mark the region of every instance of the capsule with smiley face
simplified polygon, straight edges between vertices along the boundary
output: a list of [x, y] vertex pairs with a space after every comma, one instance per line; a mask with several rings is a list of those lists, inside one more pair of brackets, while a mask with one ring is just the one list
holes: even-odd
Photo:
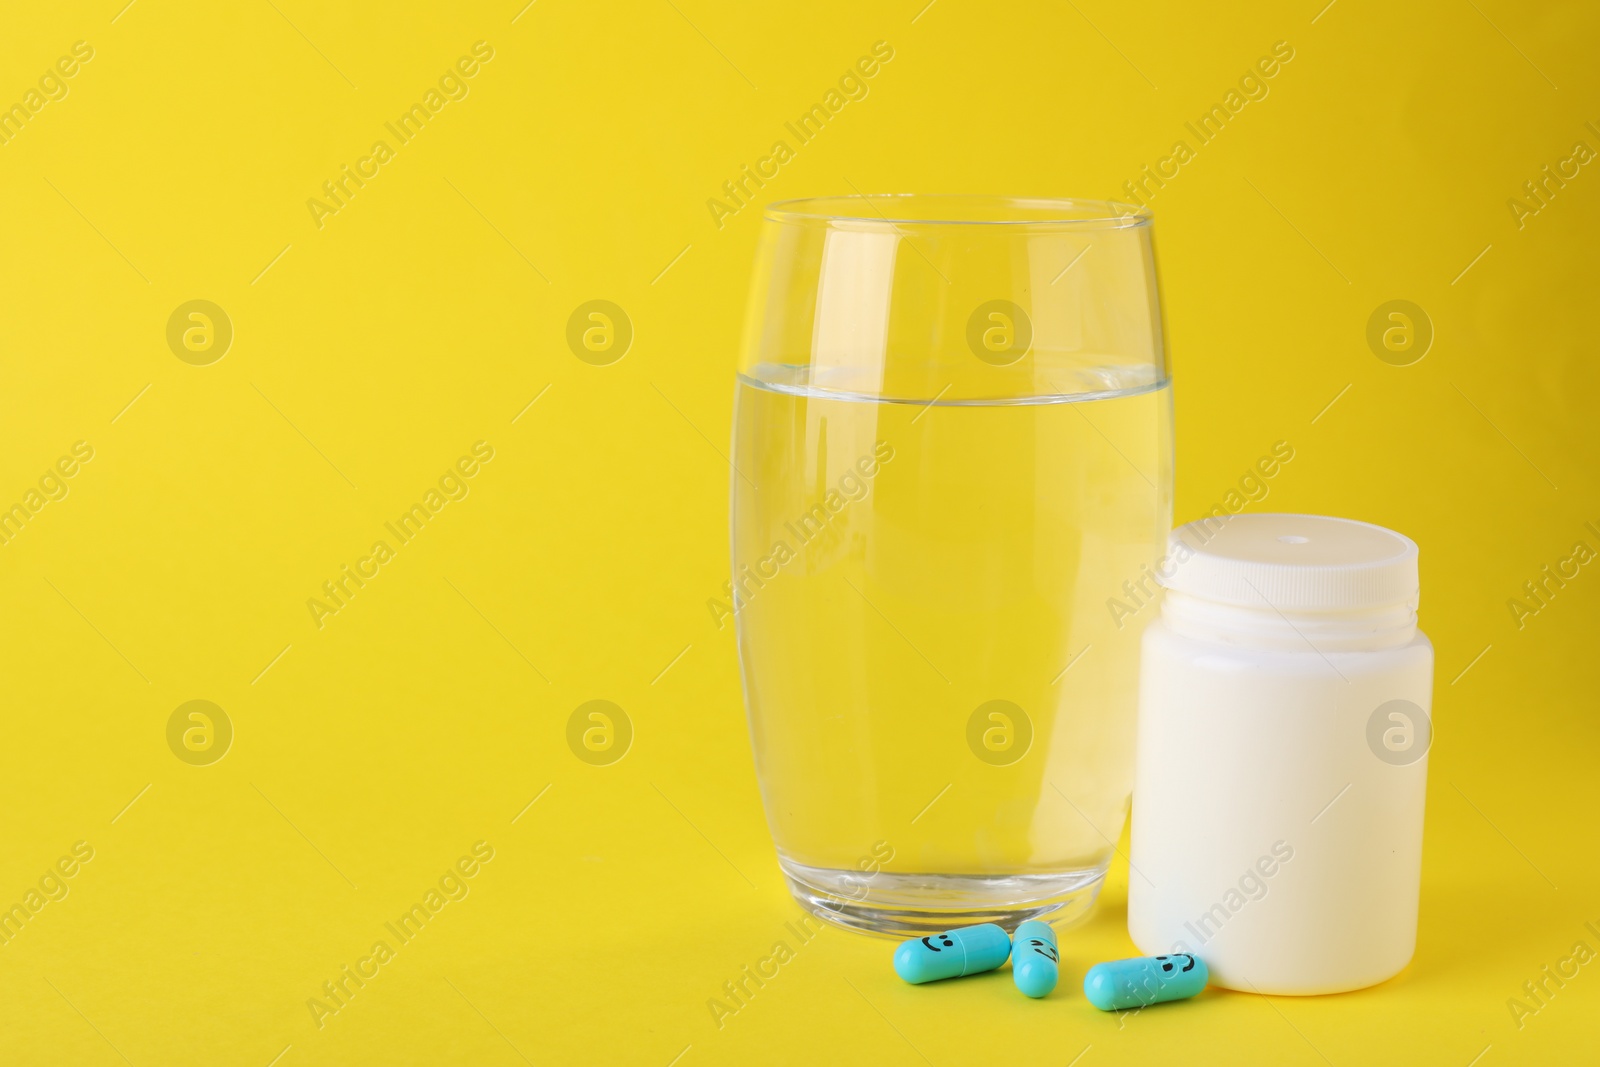
[[1202, 960], [1188, 953], [1127, 959], [1097, 964], [1086, 973], [1084, 980], [1084, 994], [1093, 1005], [1103, 1011], [1140, 1008], [1156, 1003], [1184, 999], [1194, 996], [1205, 988], [1209, 979], [1208, 969]]
[[897, 974], [908, 983], [918, 984], [993, 970], [1002, 965], [1010, 955], [1011, 939], [1000, 925], [987, 923], [953, 930], [907, 941], [898, 946], [893, 956], [893, 964]]
[[1052, 927], [1047, 923], [1036, 920], [1027, 920], [1018, 925], [1013, 936], [1013, 954], [1012, 963], [1014, 983], [1021, 992], [1032, 998], [1041, 998], [1049, 994], [1057, 985], [1059, 962], [1056, 938]]

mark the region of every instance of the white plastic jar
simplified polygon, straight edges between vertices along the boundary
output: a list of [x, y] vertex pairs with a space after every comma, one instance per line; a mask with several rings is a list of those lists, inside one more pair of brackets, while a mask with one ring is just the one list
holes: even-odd
[[1366, 523], [1320, 516], [1260, 514], [1205, 520], [1175, 530], [1158, 576], [1166, 592], [1160, 616], [1144, 634], [1127, 921], [1132, 939], [1147, 955], [1190, 952], [1205, 960], [1216, 985], [1275, 994], [1321, 994], [1366, 987], [1396, 975], [1413, 955], [1416, 932], [1433, 665], [1432, 645], [1416, 626], [1418, 546], [1398, 533]]

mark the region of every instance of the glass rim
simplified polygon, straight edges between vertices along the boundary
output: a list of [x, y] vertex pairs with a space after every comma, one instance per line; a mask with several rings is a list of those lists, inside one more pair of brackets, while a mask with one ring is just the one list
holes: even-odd
[[788, 199], [768, 204], [762, 212], [766, 220], [783, 223], [813, 223], [886, 224], [890, 226], [1022, 226], [1074, 229], [1127, 229], [1149, 226], [1153, 217], [1148, 208], [1110, 200], [1052, 197], [1027, 197], [981, 194], [941, 194], [911, 193], [853, 194]]

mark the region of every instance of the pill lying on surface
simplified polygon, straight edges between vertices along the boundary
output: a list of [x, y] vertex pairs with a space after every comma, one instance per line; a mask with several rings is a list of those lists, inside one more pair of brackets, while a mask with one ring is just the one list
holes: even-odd
[[1058, 980], [1058, 954], [1056, 938], [1052, 927], [1047, 923], [1036, 920], [1028, 920], [1018, 925], [1013, 936], [1012, 961], [1014, 982], [1020, 991], [1031, 998], [1042, 998], [1054, 989]]
[[1127, 959], [1097, 964], [1086, 973], [1083, 986], [1085, 995], [1094, 1006], [1104, 1011], [1133, 1008], [1191, 997], [1203, 990], [1209, 981], [1208, 969], [1203, 961], [1188, 953]]
[[893, 960], [896, 973], [908, 983], [917, 984], [989, 971], [1001, 966], [1011, 954], [1011, 939], [1000, 925], [986, 923], [945, 932], [907, 941], [897, 947]]

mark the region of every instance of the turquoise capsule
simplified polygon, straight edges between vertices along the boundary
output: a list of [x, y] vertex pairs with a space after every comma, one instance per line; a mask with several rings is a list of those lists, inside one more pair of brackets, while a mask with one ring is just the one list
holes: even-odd
[[898, 975], [908, 983], [918, 984], [993, 970], [1002, 965], [1011, 953], [1011, 939], [1000, 925], [985, 923], [907, 941], [898, 946], [894, 954], [894, 967]]
[[1014, 982], [1021, 992], [1032, 998], [1043, 998], [1054, 989], [1058, 981], [1058, 955], [1056, 938], [1052, 927], [1047, 923], [1036, 920], [1028, 920], [1018, 925], [1013, 936], [1012, 964]]
[[1202, 960], [1188, 953], [1127, 959], [1097, 964], [1088, 971], [1084, 980], [1084, 994], [1095, 1007], [1105, 1011], [1144, 1007], [1154, 1003], [1184, 999], [1195, 995], [1205, 989], [1209, 978], [1208, 969]]

